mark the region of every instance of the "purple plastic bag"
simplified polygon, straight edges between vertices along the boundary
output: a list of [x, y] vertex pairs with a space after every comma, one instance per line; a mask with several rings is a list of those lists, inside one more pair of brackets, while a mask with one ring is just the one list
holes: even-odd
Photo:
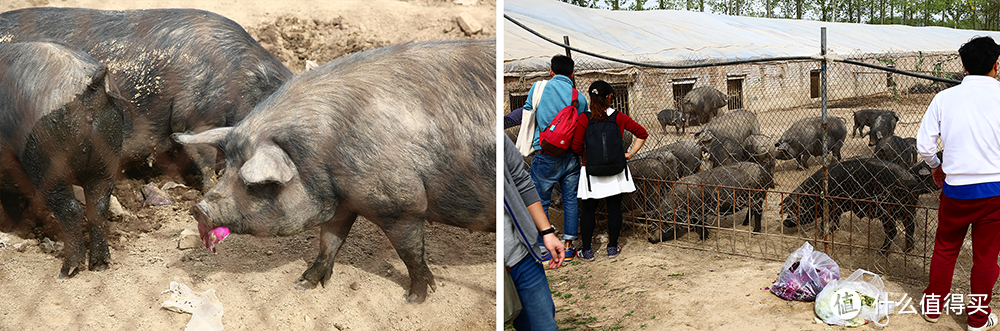
[[838, 264], [824, 253], [814, 251], [812, 246], [806, 241], [802, 246], [790, 255], [783, 264], [778, 278], [770, 289], [772, 293], [786, 300], [807, 301], [813, 301], [826, 285], [833, 280], [840, 279], [840, 273]]

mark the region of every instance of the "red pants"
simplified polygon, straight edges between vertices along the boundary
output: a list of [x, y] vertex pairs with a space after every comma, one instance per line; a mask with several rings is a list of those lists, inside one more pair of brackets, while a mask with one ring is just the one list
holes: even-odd
[[[949, 294], [956, 260], [961, 250], [965, 236], [971, 224], [973, 266], [970, 273], [971, 294], [985, 295], [985, 301], [978, 304], [987, 307], [974, 313], [972, 308], [967, 305], [968, 325], [975, 327], [985, 325], [991, 310], [988, 306], [992, 298], [992, 291], [1000, 273], [1000, 266], [998, 266], [998, 253], [1000, 253], [1000, 237], [1000, 197], [976, 199], [952, 199], [941, 194], [938, 218], [938, 227], [935, 238], [935, 245], [929, 273], [929, 285], [923, 292], [925, 296], [933, 294], [943, 298]], [[940, 298], [937, 303], [937, 307], [941, 307]], [[968, 294], [962, 296], [968, 301]], [[936, 314], [927, 314], [936, 318]]]

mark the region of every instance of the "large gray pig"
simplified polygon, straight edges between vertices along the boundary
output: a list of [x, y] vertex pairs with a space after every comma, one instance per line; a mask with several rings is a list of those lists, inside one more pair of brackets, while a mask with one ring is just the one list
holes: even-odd
[[[89, 234], [89, 266], [92, 271], [107, 269], [110, 256], [106, 236], [107, 213], [122, 146], [122, 126], [132, 108], [126, 99], [120, 95], [108, 70], [86, 53], [53, 43], [44, 42], [0, 43], [0, 198], [7, 216], [16, 225], [25, 219], [23, 211], [46, 209], [55, 215], [65, 245], [64, 260], [58, 278], [73, 277], [88, 257], [84, 242], [84, 230]], [[86, 209], [75, 199], [71, 188], [73, 184], [84, 187]]]
[[710, 86], [702, 86], [694, 89], [688, 92], [680, 101], [680, 107], [684, 121], [680, 132], [684, 132], [686, 126], [692, 126], [701, 125], [707, 123], [718, 114], [718, 109], [727, 105], [728, 101], [728, 97], [723, 93]]
[[320, 226], [320, 253], [296, 283], [304, 290], [329, 281], [336, 254], [359, 214], [380, 227], [387, 236], [407, 268], [411, 282], [407, 294], [407, 302], [424, 302], [428, 287], [437, 288], [424, 258], [424, 221], [440, 222], [473, 230], [495, 231], [495, 61], [495, 40], [400, 44], [346, 56], [292, 78], [236, 126], [212, 129], [196, 135], [176, 134], [175, 139], [184, 144], [213, 144], [225, 151], [226, 165], [222, 178], [191, 211], [209, 248], [222, 239], [213, 235], [214, 230], [228, 228], [234, 233], [287, 236]]
[[194, 175], [192, 183], [206, 189], [212, 185], [216, 156], [215, 148], [182, 148], [170, 139], [171, 132], [197, 132], [216, 127], [231, 126], [246, 116], [255, 105], [272, 93], [293, 75], [278, 59], [259, 45], [237, 23], [213, 13], [190, 9], [164, 9], [109, 11], [88, 9], [38, 7], [0, 13], [0, 43], [37, 40], [56, 41], [88, 53], [105, 66], [117, 80], [122, 93], [136, 106], [135, 117], [126, 122], [121, 167], [131, 174], [138, 175], [175, 170]]

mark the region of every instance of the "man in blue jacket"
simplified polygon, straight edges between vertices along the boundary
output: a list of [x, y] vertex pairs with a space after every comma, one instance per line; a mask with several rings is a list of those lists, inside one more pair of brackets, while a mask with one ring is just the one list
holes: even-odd
[[[542, 151], [539, 142], [540, 129], [547, 128], [559, 111], [572, 103], [574, 61], [565, 55], [557, 55], [552, 58], [550, 73], [553, 77], [544, 86], [543, 91], [536, 91], [536, 84], [531, 87], [523, 110], [535, 110], [536, 129], [534, 133], [532, 145], [535, 151], [535, 156], [530, 167], [530, 175], [541, 200], [542, 206], [547, 217], [553, 189], [558, 184], [562, 193], [563, 213], [563, 238], [566, 246], [566, 261], [571, 261], [575, 255], [575, 250], [572, 246], [572, 241], [578, 239], [579, 213], [576, 195], [580, 172], [580, 162], [576, 154], [569, 152], [562, 156], [556, 156]], [[588, 108], [586, 100], [581, 93], [578, 97], [577, 112], [582, 113]], [[535, 93], [542, 93], [537, 105], [531, 104]], [[547, 253], [542, 259], [548, 259]]]

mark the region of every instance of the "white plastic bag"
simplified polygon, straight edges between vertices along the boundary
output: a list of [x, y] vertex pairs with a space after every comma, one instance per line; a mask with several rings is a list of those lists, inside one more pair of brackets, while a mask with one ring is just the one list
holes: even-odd
[[824, 253], [814, 251], [811, 244], [805, 242], [802, 246], [790, 255], [782, 266], [778, 279], [774, 282], [770, 290], [777, 296], [787, 300], [808, 301], [814, 300], [819, 292], [832, 281], [840, 278], [839, 265]]
[[[869, 321], [882, 328], [887, 325], [890, 308], [886, 306], [889, 302], [887, 294], [884, 290], [884, 284], [879, 276], [863, 269], [858, 269], [847, 278], [841, 281], [835, 280], [827, 285], [817, 296], [815, 304], [815, 312], [826, 324], [853, 327], [862, 325]], [[865, 280], [866, 276], [871, 276], [871, 280]]]
[[534, 83], [534, 91], [531, 110], [526, 109], [522, 110], [522, 119], [515, 145], [524, 157], [526, 157], [534, 152], [533, 143], [536, 126], [535, 114], [544, 88], [548, 81], [545, 80]]

